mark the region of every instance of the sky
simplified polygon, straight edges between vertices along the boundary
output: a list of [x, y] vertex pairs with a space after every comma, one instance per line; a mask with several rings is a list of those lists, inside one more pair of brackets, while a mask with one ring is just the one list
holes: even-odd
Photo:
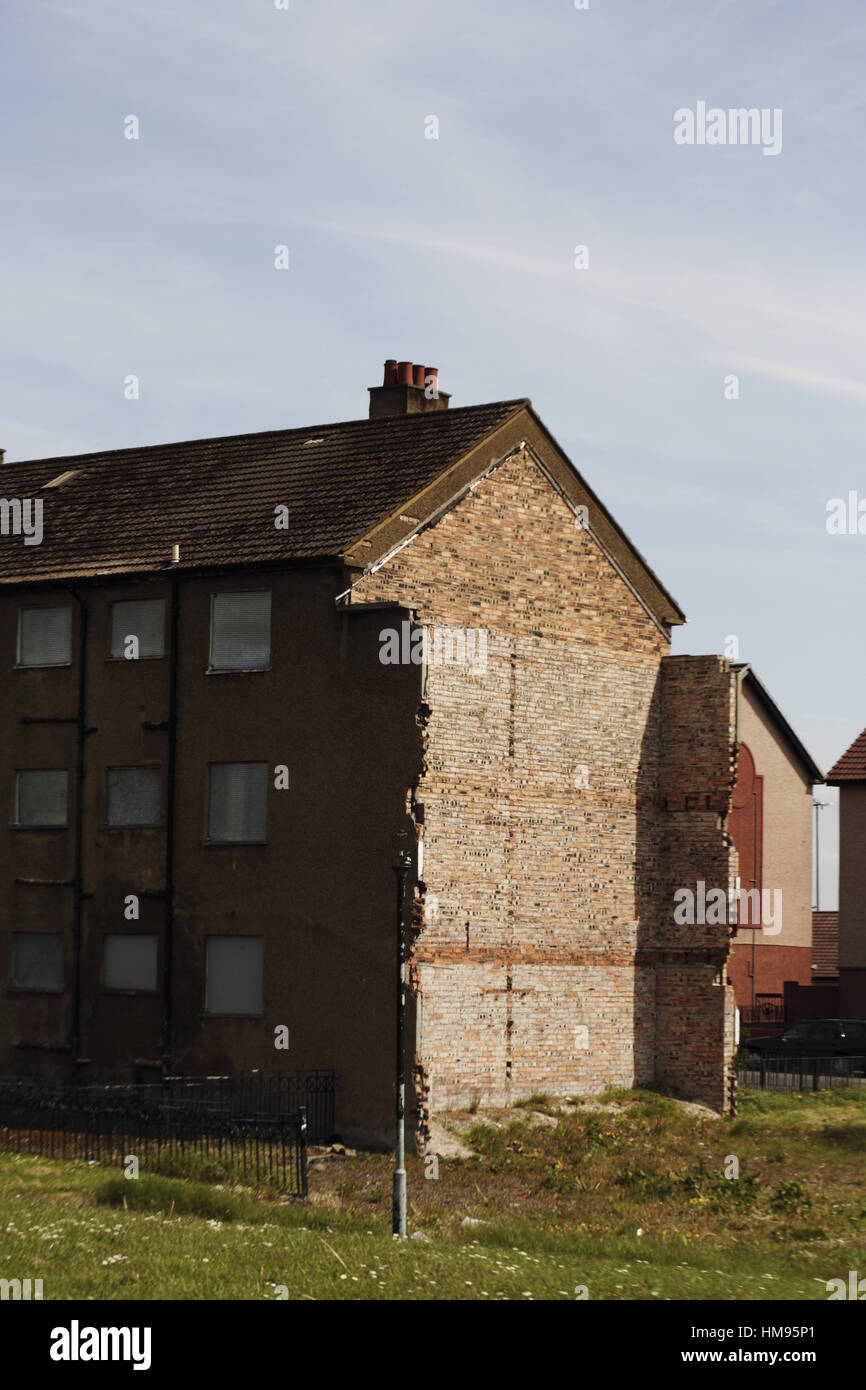
[[[435, 364], [453, 407], [525, 395], [690, 618], [674, 635], [674, 653], [733, 653], [756, 671], [820, 766], [828, 768], [866, 724], [866, 654], [861, 617], [866, 534], [828, 534], [828, 503], [866, 496], [866, 302], [864, 216], [866, 11], [858, 0], [664, 0], [586, 0], [440, 0], [436, 6], [368, 0], [4, 0], [0, 29], [3, 54], [1, 437], [7, 461], [364, 417], [386, 357]], [[773, 118], [782, 144], [676, 142], [675, 131], [702, 102], [707, 110], [753, 107]], [[821, 788], [821, 907], [836, 906], [836, 791]]]

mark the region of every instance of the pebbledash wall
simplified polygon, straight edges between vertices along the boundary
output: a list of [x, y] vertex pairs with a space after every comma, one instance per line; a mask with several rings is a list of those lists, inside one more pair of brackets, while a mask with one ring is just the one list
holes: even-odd
[[668, 657], [669, 640], [524, 450], [505, 463], [450, 512], [352, 589], [352, 603], [400, 602], [424, 625], [486, 631], [486, 663], [428, 663], [419, 717], [425, 733], [425, 763], [410, 800], [423, 845], [423, 872], [416, 909], [411, 975], [417, 1010], [417, 1089], [422, 1139], [429, 1113], [472, 1101], [499, 1105], [541, 1091], [564, 1095], [657, 1080], [673, 1092], [727, 1112], [733, 1103], [734, 1003], [726, 977], [730, 927], [673, 924], [674, 890], [699, 880], [731, 890], [737, 859], [724, 827], [734, 780], [735, 678], [725, 658]]

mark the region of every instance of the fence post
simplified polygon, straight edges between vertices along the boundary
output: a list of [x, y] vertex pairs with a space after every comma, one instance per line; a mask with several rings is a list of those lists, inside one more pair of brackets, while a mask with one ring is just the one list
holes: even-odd
[[819, 1063], [817, 1058], [815, 1058], [813, 1068], [813, 1091], [818, 1092], [818, 1079]]
[[308, 1195], [307, 1150], [307, 1125], [306, 1106], [301, 1106], [298, 1111], [299, 1116], [298, 1133], [300, 1162], [301, 1192], [302, 1197], [306, 1199]]
[[766, 1089], [766, 1059], [763, 1053], [759, 1055], [760, 1073], [760, 1089]]

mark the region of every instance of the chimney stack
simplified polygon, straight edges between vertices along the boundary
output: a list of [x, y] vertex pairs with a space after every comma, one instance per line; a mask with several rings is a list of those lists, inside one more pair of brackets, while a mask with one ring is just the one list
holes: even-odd
[[379, 419], [447, 409], [451, 394], [438, 391], [438, 368], [388, 358], [384, 365], [383, 385], [369, 388], [370, 398], [369, 419]]

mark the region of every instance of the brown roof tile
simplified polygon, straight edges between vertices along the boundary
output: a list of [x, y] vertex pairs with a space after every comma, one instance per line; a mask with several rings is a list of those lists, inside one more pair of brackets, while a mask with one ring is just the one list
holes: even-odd
[[[25, 546], [20, 536], [0, 537], [0, 584], [114, 573], [147, 572], [165, 568], [174, 543], [180, 544], [180, 568], [337, 557], [529, 403], [515, 400], [370, 421], [365, 420], [11, 463], [0, 468], [0, 490], [4, 498], [42, 497], [44, 505], [44, 539], [40, 545]], [[289, 507], [288, 531], [274, 528], [275, 506]], [[72, 468], [77, 472], [62, 487], [39, 492], [50, 481]]]
[[843, 780], [866, 780], [866, 728], [864, 730], [830, 770], [827, 775], [827, 781], [831, 782]]
[[812, 916], [813, 932], [812, 959], [812, 972], [814, 976], [829, 977], [838, 977], [838, 932], [839, 916], [838, 911], [828, 912], [820, 912], [815, 911]]

